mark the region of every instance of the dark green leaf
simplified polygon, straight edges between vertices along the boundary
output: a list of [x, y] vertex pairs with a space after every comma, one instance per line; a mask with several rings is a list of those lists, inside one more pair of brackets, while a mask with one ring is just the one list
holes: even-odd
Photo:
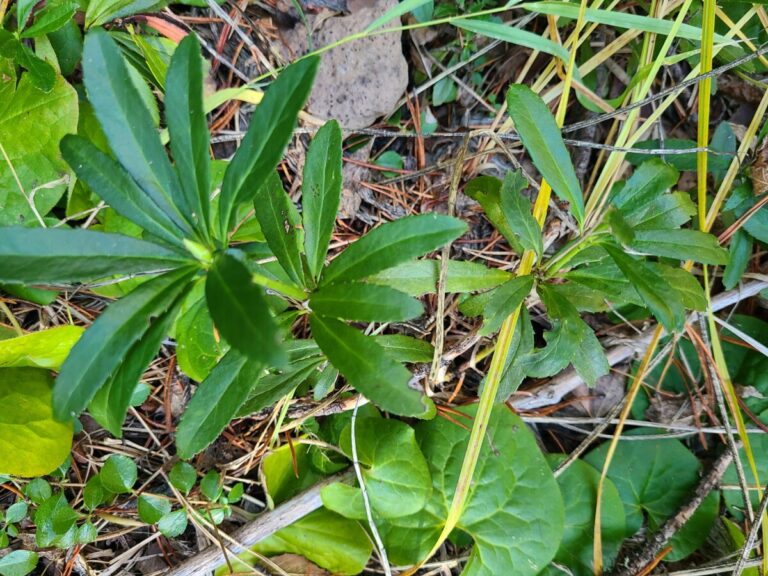
[[505, 238], [516, 252], [521, 253], [523, 249], [516, 233], [502, 208], [502, 183], [499, 179], [489, 176], [480, 176], [467, 183], [464, 190], [465, 194], [480, 204], [487, 218], [491, 223]]
[[629, 245], [632, 249], [643, 253], [683, 260], [692, 260], [706, 264], [720, 265], [727, 263], [728, 257], [727, 253], [719, 244], [715, 236], [695, 230], [683, 229], [673, 230], [664, 229], [660, 230], [636, 230], [634, 239]]
[[582, 225], [584, 218], [584, 204], [580, 185], [558, 127], [549, 109], [540, 97], [524, 84], [512, 84], [507, 93], [507, 108], [524, 145], [531, 157], [535, 166], [559, 197], [569, 202], [576, 220]]
[[133, 83], [129, 81], [128, 67], [115, 41], [104, 30], [96, 29], [89, 32], [85, 41], [83, 60], [84, 80], [90, 102], [113, 151], [119, 162], [160, 209], [164, 212], [188, 235], [192, 234], [191, 227], [182, 215], [190, 213], [177, 176], [171, 165], [146, 107]]
[[221, 495], [223, 490], [221, 482], [221, 478], [217, 471], [213, 470], [208, 471], [200, 481], [200, 488], [201, 492], [206, 498], [212, 502], [215, 502]]
[[210, 193], [211, 193], [209, 135], [205, 112], [203, 105], [203, 60], [200, 53], [200, 46], [195, 34], [191, 33], [182, 40], [174, 51], [165, 79], [165, 117], [170, 136], [170, 144], [185, 199], [190, 212], [186, 213], [187, 218], [202, 234], [204, 238], [208, 236]]
[[295, 206], [284, 190], [280, 179], [276, 172], [272, 172], [261, 186], [254, 199], [254, 205], [257, 218], [268, 245], [280, 264], [291, 279], [300, 286], [304, 285], [304, 278], [302, 258], [302, 240], [301, 219]]
[[610, 209], [606, 215], [606, 220], [614, 237], [621, 243], [627, 245], [631, 244], [635, 238], [635, 234], [632, 228], [624, 218], [621, 212], [615, 209]]
[[627, 219], [637, 230], [650, 229], [678, 228], [690, 220], [696, 212], [696, 208], [687, 192], [676, 192], [662, 195], [652, 201], [643, 212], [632, 215]]
[[[663, 142], [657, 139], [646, 140], [636, 143], [633, 147], [648, 150], [659, 150], [665, 148], [682, 150], [696, 148], [698, 144], [693, 140], [687, 139], [665, 138]], [[663, 155], [666, 163], [681, 171], [697, 171], [697, 152], [680, 154], [669, 154]], [[727, 170], [733, 156], [717, 154], [708, 152], [708, 171], [717, 173]], [[634, 153], [627, 153], [627, 161], [634, 165], [642, 165], [652, 160], [655, 156], [645, 153]], [[723, 49], [731, 48], [727, 46]]]
[[173, 467], [169, 473], [169, 480], [173, 486], [187, 496], [194, 486], [197, 479], [197, 475], [195, 469], [189, 464], [185, 462], [177, 462]]
[[313, 312], [324, 316], [362, 322], [396, 322], [408, 320], [423, 315], [424, 309], [420, 302], [404, 293], [389, 287], [357, 282], [350, 282], [331, 285], [323, 288], [312, 294], [308, 304]]
[[431, 401], [416, 390], [409, 387], [410, 372], [387, 355], [384, 349], [371, 338], [339, 321], [311, 314], [310, 320], [313, 336], [320, 347], [331, 362], [357, 390], [386, 411], [404, 416], [427, 417], [434, 415], [435, 408]]
[[252, 282], [250, 273], [233, 250], [222, 254], [216, 259], [209, 272], [206, 282], [206, 300], [215, 325], [222, 335], [232, 347], [255, 360], [271, 364], [280, 364], [284, 358], [278, 326], [269, 310], [263, 289]]
[[169, 332], [177, 314], [181, 302], [178, 300], [168, 311], [150, 320], [150, 325], [143, 337], [130, 349], [122, 363], [103, 387], [98, 390], [88, 406], [88, 411], [95, 420], [116, 437], [122, 437], [122, 425], [128, 410], [132, 403], [132, 396], [137, 384], [151, 362], [155, 358], [162, 343]]
[[60, 72], [63, 77], [70, 77], [81, 60], [83, 47], [83, 39], [81, 29], [73, 19], [70, 19], [65, 26], [54, 32], [48, 34], [48, 38], [56, 54], [60, 69]]
[[65, 24], [71, 20], [77, 8], [77, 3], [64, 1], [65, 2], [49, 3], [43, 8], [36, 12], [34, 23], [20, 34], [20, 38], [32, 38], [48, 34], [62, 28]]
[[528, 182], [519, 170], [506, 174], [500, 193], [502, 210], [506, 220], [515, 232], [523, 248], [531, 250], [540, 258], [543, 252], [542, 230], [532, 214], [530, 202], [522, 195], [522, 191], [528, 186]]
[[700, 310], [705, 310], [707, 306], [707, 299], [702, 286], [694, 275], [682, 268], [674, 267], [659, 263], [650, 263], [650, 266], [660, 273], [667, 283], [674, 288], [682, 303], [687, 309]]
[[0, 228], [0, 280], [10, 283], [43, 284], [94, 280], [114, 275], [158, 271], [168, 268], [175, 268], [191, 261], [186, 256], [155, 244], [121, 235], [104, 233], [81, 229]]
[[258, 381], [264, 368], [261, 362], [252, 360], [234, 350], [230, 350], [200, 385], [189, 403], [177, 429], [176, 440], [178, 455], [185, 459], [190, 458], [213, 442], [234, 416], [247, 397], [249, 392]]
[[[436, 291], [440, 272], [440, 261], [427, 259], [409, 262], [388, 269], [367, 278], [366, 282], [389, 286], [412, 296], [419, 296]], [[446, 293], [464, 293], [491, 289], [513, 278], [510, 273], [503, 270], [487, 267], [479, 262], [449, 260], [447, 266], [445, 288]]]
[[432, 361], [434, 353], [434, 348], [429, 342], [405, 335], [397, 334], [385, 335], [374, 336], [375, 342], [381, 346], [390, 357], [399, 362], [427, 363]]
[[432, 251], [458, 237], [466, 231], [466, 225], [458, 219], [433, 213], [402, 218], [385, 224], [376, 228], [348, 247], [326, 268], [322, 278], [322, 285], [359, 279], [372, 275]]
[[741, 279], [747, 267], [752, 256], [753, 246], [752, 240], [744, 230], [739, 229], [731, 238], [729, 248], [729, 256], [727, 264], [723, 273], [723, 284], [725, 288], [729, 290], [735, 287]]
[[19, 43], [16, 54], [16, 63], [27, 70], [27, 74], [31, 83], [38, 89], [43, 92], [48, 93], [52, 91], [56, 84], [56, 72], [52, 65], [37, 56], [30, 48], [23, 44]]
[[77, 531], [76, 522], [78, 515], [69, 505], [63, 493], [59, 492], [41, 503], [35, 513], [34, 522], [36, 526], [35, 541], [38, 547], [57, 546], [63, 548], [67, 548], [75, 543]]
[[633, 225], [637, 224], [637, 219], [644, 215], [653, 201], [662, 195], [677, 183], [679, 176], [678, 171], [670, 165], [658, 159], [652, 159], [645, 162], [636, 168], [632, 176], [628, 179], [619, 192], [612, 196], [611, 201], [629, 221]]
[[117, 212], [141, 227], [149, 233], [174, 244], [182, 246], [180, 238], [183, 232], [153, 200], [145, 193], [119, 164], [89, 141], [77, 135], [66, 135], [61, 143], [61, 151], [64, 158], [72, 168], [79, 179], [104, 200]]
[[96, 474], [87, 481], [83, 491], [83, 503], [89, 510], [93, 510], [106, 501], [110, 496], [102, 484], [100, 475]]
[[318, 131], [308, 149], [304, 166], [302, 190], [303, 223], [305, 236], [304, 241], [308, 268], [315, 279], [320, 276], [331, 237], [340, 201], [342, 185], [342, 133], [336, 120], [330, 120]]
[[249, 129], [247, 133], [226, 171], [221, 189], [219, 207], [219, 221], [220, 235], [224, 238], [231, 226], [233, 213], [239, 204], [250, 201], [276, 167], [282, 156], [284, 149], [292, 136], [297, 117], [307, 98], [319, 63], [319, 57], [308, 57], [300, 60], [285, 69], [270, 87], [251, 118]]
[[107, 459], [99, 474], [103, 487], [116, 494], [130, 493], [137, 479], [137, 467], [133, 460], [125, 456], [119, 455], [110, 455]]
[[50, 484], [42, 478], [33, 478], [26, 486], [24, 492], [27, 497], [33, 502], [39, 505], [52, 496], [52, 490]]
[[251, 394], [237, 412], [237, 417], [244, 417], [260, 411], [273, 405], [277, 400], [291, 393], [315, 373], [323, 358], [309, 358], [295, 361], [289, 364], [285, 369], [270, 373], [262, 377], [257, 385], [251, 390]]
[[[521, 312], [513, 338], [507, 353], [505, 364], [496, 398], [497, 403], [506, 402], [512, 394], [516, 392], [526, 375], [522, 364], [520, 360], [533, 352], [534, 348], [534, 333], [527, 307], [522, 306]], [[487, 382], [484, 378], [482, 386]]]
[[63, 365], [55, 385], [53, 394], [54, 416], [61, 420], [67, 420], [85, 408], [96, 393], [113, 375], [134, 346], [149, 330], [149, 319], [163, 314], [183, 295], [194, 273], [188, 269], [181, 269], [152, 279], [140, 285], [125, 297], [109, 306], [97, 319], [79, 340]]
[[188, 521], [185, 509], [181, 509], [170, 513], [161, 518], [157, 524], [158, 530], [165, 536], [169, 538], [175, 538], [181, 535], [186, 530]]
[[674, 331], [683, 326], [685, 311], [681, 300], [673, 288], [662, 277], [645, 262], [630, 257], [617, 247], [606, 245], [606, 250], [625, 276], [629, 280], [652, 313], [663, 326], [670, 332]]
[[489, 299], [483, 310], [484, 322], [478, 334], [482, 336], [488, 336], [498, 331], [504, 320], [516, 310], [524, 301], [533, 287], [534, 282], [532, 276], [526, 275], [515, 278], [493, 290], [493, 294]]

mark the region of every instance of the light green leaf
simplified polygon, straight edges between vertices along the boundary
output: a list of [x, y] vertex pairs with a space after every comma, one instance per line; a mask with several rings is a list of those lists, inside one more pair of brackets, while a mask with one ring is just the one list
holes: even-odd
[[90, 0], [87, 5], [85, 20], [85, 27], [90, 28], [102, 25], [115, 19], [143, 12], [151, 12], [160, 10], [167, 2], [164, 0]]
[[197, 475], [193, 466], [185, 462], [177, 462], [173, 467], [169, 473], [169, 480], [173, 486], [187, 496], [194, 486], [197, 479]]
[[72, 19], [78, 7], [76, 3], [64, 1], [55, 3], [48, 3], [41, 9], [35, 13], [34, 23], [23, 31], [20, 35], [20, 38], [32, 38], [45, 35], [54, 32], [62, 27]]
[[[532, 435], [523, 422], [503, 405], [498, 405], [493, 410], [466, 506], [456, 527], [474, 539], [474, 547], [462, 574], [466, 576], [489, 576], [501, 574], [512, 576], [527, 576], [540, 572], [555, 556], [563, 530], [564, 510], [557, 484]], [[391, 562], [397, 565], [410, 564], [423, 558], [428, 552], [442, 529], [467, 445], [469, 431], [445, 419], [437, 419], [417, 425], [416, 436], [430, 470], [433, 484], [432, 496], [422, 512], [381, 522], [380, 531]], [[463, 407], [460, 411], [471, 416], [475, 414], [475, 407]]]
[[219, 233], [224, 238], [232, 224], [232, 217], [239, 204], [250, 201], [276, 167], [282, 156], [284, 149], [292, 136], [297, 117], [309, 94], [319, 62], [318, 57], [308, 57], [300, 60], [283, 70], [270, 87], [251, 118], [248, 132], [227, 168], [222, 185], [219, 204]]
[[[32, 198], [35, 210], [42, 217], [46, 216], [57, 203], [67, 188], [67, 179], [71, 173], [60, 157], [58, 146], [62, 136], [77, 131], [78, 113], [78, 97], [74, 89], [60, 76], [55, 76], [51, 67], [52, 82], [46, 93], [35, 86], [31, 72], [24, 73], [16, 86], [16, 71], [0, 70], [0, 76], [7, 77], [8, 83], [0, 81], [0, 140], [13, 168], [13, 172], [3, 156], [0, 162], [0, 226], [25, 225], [35, 225], [38, 221], [28, 198]], [[24, 190], [19, 190], [19, 182]]]
[[58, 370], [68, 354], [83, 332], [83, 327], [66, 325], [32, 333], [19, 337], [0, 340], [0, 368], [15, 367], [24, 367], [45, 368], [51, 370]]
[[192, 290], [186, 300], [182, 304], [176, 326], [177, 354], [177, 361], [180, 369], [191, 378], [201, 383], [229, 348], [226, 343], [215, 336], [213, 321], [210, 315], [204, 296], [204, 285], [200, 284]]
[[114, 494], [130, 493], [137, 480], [137, 467], [133, 460], [125, 456], [112, 454], [108, 457], [103, 466], [99, 474], [103, 487]]
[[340, 127], [335, 120], [331, 120], [320, 129], [313, 139], [307, 152], [303, 175], [302, 196], [304, 242], [308, 267], [313, 278], [317, 279], [323, 267], [340, 202], [342, 185], [342, 135]]
[[[585, 21], [626, 29], [643, 31], [667, 36], [671, 33], [675, 25], [674, 21], [632, 14], [615, 10], [608, 10], [587, 8], [584, 17]], [[575, 19], [579, 16], [579, 5], [575, 3], [548, 1], [521, 4], [520, 7], [536, 13], [547, 14]], [[702, 29], [682, 23], [677, 30], [677, 37], [700, 42], [702, 35]], [[718, 43], [732, 44], [732, 41], [719, 34], [714, 34], [714, 41]]]
[[290, 198], [283, 189], [283, 185], [277, 173], [273, 171], [259, 189], [254, 198], [255, 213], [268, 245], [280, 264], [293, 282], [301, 286], [304, 285], [304, 278], [302, 256], [302, 240], [301, 220], [298, 211]]
[[649, 207], [657, 198], [661, 196], [676, 184], [679, 178], [679, 173], [675, 168], [659, 159], [651, 159], [638, 166], [631, 177], [626, 181], [621, 189], [611, 197], [612, 204], [618, 208], [632, 226], [638, 225], [640, 218], [648, 212]]
[[356, 282], [334, 284], [320, 289], [313, 293], [309, 301], [309, 305], [312, 311], [323, 316], [363, 322], [397, 322], [409, 320], [422, 315], [424, 310], [420, 302], [404, 293], [389, 287]]
[[[382, 518], [393, 518], [417, 513], [424, 507], [432, 491], [432, 483], [428, 466], [416, 442], [414, 430], [405, 423], [376, 417], [359, 419], [355, 428], [356, 451], [358, 460], [362, 466], [362, 473], [372, 509]], [[336, 483], [323, 489], [322, 494], [323, 502], [326, 507], [346, 517], [361, 520], [366, 519], [361, 490]], [[348, 458], [352, 459], [351, 426], [347, 426], [341, 435], [340, 446]]]
[[116, 234], [109, 234], [83, 229], [0, 228], [0, 281], [11, 283], [42, 284], [52, 284], [95, 280], [115, 275], [142, 272], [156, 272], [192, 263], [186, 256], [153, 243]]
[[31, 368], [2, 368], [0, 372], [0, 403], [5, 407], [0, 416], [0, 473], [28, 477], [38, 476], [50, 473], [62, 463], [69, 453], [71, 446], [73, 432], [71, 420], [65, 423], [57, 422], [53, 417], [51, 404], [52, 378], [47, 370]]
[[667, 229], [657, 230], [645, 230], [636, 230], [634, 239], [629, 245], [633, 250], [643, 253], [682, 260], [692, 260], [706, 264], [719, 265], [726, 264], [728, 260], [728, 254], [719, 244], [715, 236], [696, 230], [683, 229], [671, 230]]
[[151, 524], [157, 523], [160, 519], [171, 511], [171, 502], [167, 498], [163, 498], [150, 494], [144, 493], [139, 496], [138, 503], [138, 511], [140, 519], [144, 522]]
[[436, 411], [432, 402], [418, 391], [409, 387], [410, 372], [388, 356], [383, 348], [357, 330], [341, 322], [311, 314], [310, 321], [313, 337], [330, 361], [341, 373], [351, 385], [384, 410], [395, 414], [425, 418], [432, 417]]
[[190, 458], [213, 442], [234, 416], [247, 397], [250, 390], [257, 383], [263, 369], [262, 362], [252, 360], [234, 350], [230, 350], [214, 368], [209, 375], [200, 385], [189, 403], [177, 429], [176, 440], [178, 455], [185, 459]]
[[187, 35], [175, 50], [168, 68], [165, 81], [165, 116], [170, 135], [170, 144], [183, 192], [191, 212], [186, 216], [198, 230], [202, 231], [204, 237], [208, 236], [210, 195], [211, 191], [209, 137], [206, 115], [203, 109], [203, 61], [197, 36], [193, 33]]
[[158, 530], [165, 536], [169, 538], [175, 538], [183, 534], [187, 527], [188, 522], [187, 517], [186, 510], [182, 509], [171, 512], [161, 518], [157, 524]]
[[[378, 273], [367, 278], [367, 282], [391, 287], [416, 297], [436, 291], [441, 265], [439, 261], [428, 259], [408, 262]], [[450, 293], [464, 293], [491, 289], [513, 278], [511, 273], [498, 269], [487, 267], [479, 262], [449, 260], [447, 266], [445, 292]]]
[[69, 505], [62, 491], [41, 502], [35, 513], [34, 520], [36, 527], [35, 540], [38, 547], [45, 547], [56, 546], [62, 548], [68, 548], [76, 543], [77, 527], [75, 523], [79, 516]]
[[21, 500], [13, 504], [6, 509], [5, 514], [5, 522], [9, 524], [10, 523], [15, 523], [19, 522], [25, 518], [27, 514], [28, 510], [28, 506], [25, 501]]
[[405, 217], [379, 226], [346, 248], [325, 270], [321, 281], [322, 285], [359, 279], [367, 277], [432, 251], [462, 235], [467, 229], [466, 224], [452, 217], [435, 214], [425, 214]]
[[584, 218], [584, 203], [579, 182], [555, 119], [542, 99], [527, 86], [519, 84], [512, 84], [507, 93], [507, 103], [508, 111], [522, 140], [536, 167], [559, 197], [569, 202], [575, 218], [582, 225]]
[[186, 268], [151, 279], [142, 284], [123, 298], [110, 305], [97, 319], [79, 340], [63, 364], [54, 388], [54, 415], [61, 420], [67, 420], [84, 409], [99, 389], [106, 384], [137, 342], [151, 329], [148, 320], [161, 315], [181, 298], [189, 283], [194, 272]]
[[504, 23], [485, 20], [466, 18], [468, 19], [454, 19], [450, 22], [455, 26], [484, 36], [559, 57], [564, 63], [569, 61], [569, 53], [563, 46], [534, 33]]
[[231, 250], [222, 254], [216, 259], [207, 276], [205, 289], [208, 308], [216, 327], [232, 348], [257, 361], [274, 365], [282, 363], [285, 355], [282, 349], [279, 329], [268, 307], [263, 288], [253, 283], [250, 272], [242, 261], [242, 253]]
[[7, 554], [0, 559], [0, 574], [3, 576], [25, 576], [34, 570], [37, 565], [39, 558], [36, 552], [25, 550], [16, 550]]
[[430, 343], [420, 339], [399, 334], [373, 336], [374, 341], [384, 349], [386, 354], [399, 362], [427, 363], [432, 361], [434, 353], [434, 348]]

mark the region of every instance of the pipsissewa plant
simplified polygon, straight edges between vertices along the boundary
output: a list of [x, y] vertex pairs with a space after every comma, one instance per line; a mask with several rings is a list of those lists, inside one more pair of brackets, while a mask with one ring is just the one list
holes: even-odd
[[[127, 79], [126, 62], [108, 32], [94, 29], [86, 38], [83, 63], [86, 90], [112, 150], [113, 157], [83, 138], [68, 135], [61, 143], [62, 154], [80, 179], [116, 211], [144, 229], [144, 239], [84, 230], [0, 228], [0, 281], [30, 285], [59, 285], [133, 274], [151, 277], [105, 310], [81, 338], [61, 368], [53, 392], [54, 416], [67, 421], [88, 407], [100, 423], [118, 436], [136, 384], [173, 324], [183, 300], [197, 283], [204, 282], [206, 303], [214, 323], [231, 348], [202, 384], [179, 427], [178, 452], [188, 458], [212, 441], [243, 404], [267, 369], [282, 368], [288, 359], [286, 326], [298, 314], [310, 314], [310, 326], [321, 350], [345, 378], [385, 410], [404, 415], [425, 417], [434, 413], [432, 402], [407, 385], [411, 374], [374, 341], [342, 321], [401, 321], [421, 314], [421, 303], [395, 289], [362, 283], [362, 279], [424, 254], [461, 235], [466, 226], [456, 219], [437, 215], [414, 216], [381, 226], [348, 248], [328, 266], [324, 265], [341, 193], [341, 134], [337, 124], [330, 123], [315, 137], [308, 156], [304, 177], [303, 216], [299, 215], [274, 172], [310, 90], [318, 59], [306, 58], [287, 68], [271, 86], [252, 118], [251, 127], [225, 172], [220, 191], [212, 202], [209, 137], [203, 106], [201, 54], [193, 35], [180, 42], [166, 76], [165, 116], [170, 135], [171, 162], [135, 88]], [[242, 206], [253, 205], [269, 249], [228, 245]], [[274, 256], [279, 266], [259, 265], [249, 253]]]

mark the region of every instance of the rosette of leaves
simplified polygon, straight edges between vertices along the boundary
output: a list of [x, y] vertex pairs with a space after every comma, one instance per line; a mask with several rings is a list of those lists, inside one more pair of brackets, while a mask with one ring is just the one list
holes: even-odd
[[[125, 61], [116, 42], [103, 30], [92, 30], [85, 39], [84, 80], [88, 96], [111, 149], [110, 155], [80, 136], [65, 136], [60, 149], [80, 180], [122, 216], [144, 229], [142, 239], [80, 229], [0, 228], [0, 282], [37, 286], [56, 286], [140, 274], [149, 278], [108, 307], [82, 336], [62, 366], [53, 390], [53, 415], [64, 422], [88, 408], [97, 421], [118, 436], [137, 382], [173, 325], [183, 302], [196, 285], [204, 284], [205, 306], [229, 349], [201, 384], [178, 427], [178, 454], [187, 458], [211, 443], [258, 387], [262, 375], [284, 373], [295, 360], [313, 360], [302, 367], [318, 368], [317, 354], [287, 354], [288, 328], [298, 315], [307, 315], [319, 349], [346, 380], [382, 408], [401, 415], [427, 417], [435, 411], [431, 402], [409, 386], [410, 372], [378, 344], [345, 322], [402, 321], [420, 315], [423, 307], [416, 299], [394, 289], [366, 283], [365, 278], [430, 252], [463, 233], [464, 223], [439, 214], [411, 216], [376, 228], [349, 247], [328, 266], [325, 262], [341, 192], [341, 133], [337, 124], [330, 122], [315, 136], [305, 164], [302, 216], [283, 189], [275, 169], [290, 138], [298, 115], [309, 93], [318, 62], [316, 58], [303, 59], [285, 69], [267, 91], [236, 154], [226, 168], [218, 195], [212, 199], [210, 141], [203, 105], [203, 61], [195, 37], [184, 38], [173, 55], [166, 77], [165, 120], [170, 134], [171, 162], [134, 83], [129, 81]], [[266, 244], [231, 244], [231, 237], [253, 208]], [[271, 382], [271, 396], [289, 393], [299, 381], [284, 378], [282, 388]]]

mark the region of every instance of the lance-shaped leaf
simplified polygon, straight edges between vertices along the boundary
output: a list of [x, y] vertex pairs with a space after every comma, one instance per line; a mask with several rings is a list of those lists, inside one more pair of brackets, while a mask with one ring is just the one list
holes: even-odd
[[522, 191], [528, 186], [528, 182], [519, 170], [507, 173], [503, 182], [500, 193], [502, 211], [511, 228], [515, 231], [520, 242], [524, 248], [532, 251], [540, 258], [543, 251], [542, 231], [538, 223], [532, 215], [530, 202], [522, 195]]
[[340, 202], [342, 186], [342, 135], [340, 127], [335, 120], [330, 120], [318, 131], [308, 149], [303, 173], [302, 196], [304, 235], [304, 241], [307, 263], [310, 272], [315, 279], [319, 277], [327, 252]]
[[208, 233], [210, 183], [210, 154], [209, 149], [210, 139], [203, 102], [203, 60], [200, 53], [200, 46], [195, 34], [188, 34], [179, 44], [173, 54], [165, 79], [165, 117], [170, 135], [170, 144], [186, 205], [190, 211], [185, 215], [206, 238]]
[[227, 168], [222, 185], [219, 206], [219, 226], [222, 237], [229, 231], [235, 209], [241, 203], [250, 201], [276, 167], [282, 156], [284, 148], [290, 140], [299, 113], [309, 95], [319, 61], [318, 57], [307, 57], [291, 65], [282, 72], [270, 87], [251, 118], [249, 129], [238, 150]]
[[9, 283], [50, 284], [89, 281], [114, 275], [159, 271], [192, 263], [189, 258], [179, 253], [153, 243], [121, 235], [78, 229], [0, 228], [0, 281]]
[[533, 276], [525, 275], [516, 278], [494, 289], [492, 295], [483, 309], [484, 322], [478, 334], [484, 336], [491, 335], [497, 331], [505, 319], [521, 305], [533, 287]]
[[635, 232], [633, 240], [628, 244], [632, 249], [643, 253], [682, 260], [692, 260], [706, 264], [717, 265], [726, 264], [728, 260], [728, 252], [719, 245], [715, 236], [697, 230], [681, 229], [674, 230], [662, 229], [660, 230], [639, 230]]
[[101, 387], [115, 374], [133, 347], [145, 335], [150, 318], [162, 315], [184, 294], [196, 270], [184, 268], [152, 279], [140, 285], [126, 296], [110, 305], [97, 319], [79, 340], [64, 363], [55, 385], [53, 394], [54, 414], [57, 419], [64, 421], [83, 410]]
[[240, 407], [246, 400], [251, 389], [258, 381], [264, 366], [263, 362], [252, 360], [235, 350], [230, 350], [214, 368], [209, 375], [200, 385], [189, 403], [178, 427], [176, 435], [176, 443], [179, 457], [186, 459], [190, 458], [214, 441], [235, 415]]
[[604, 247], [624, 275], [628, 279], [645, 303], [651, 312], [666, 329], [671, 332], [682, 327], [684, 320], [685, 310], [680, 297], [674, 288], [667, 283], [665, 279], [645, 262], [633, 258], [623, 252], [620, 248], [607, 244]]
[[408, 320], [420, 316], [424, 310], [420, 302], [404, 293], [389, 287], [357, 282], [330, 285], [320, 289], [311, 296], [309, 303], [310, 308], [316, 313], [324, 316], [362, 322], [396, 322]]
[[85, 138], [74, 135], [66, 135], [60, 145], [62, 154], [79, 179], [83, 182], [117, 212], [142, 228], [148, 233], [173, 244], [183, 246], [181, 239], [184, 232], [153, 199], [141, 189], [121, 165]]
[[268, 307], [263, 288], [253, 283], [249, 270], [239, 258], [239, 252], [229, 250], [218, 257], [209, 271], [206, 283], [206, 298], [211, 316], [220, 333], [232, 347], [254, 360], [258, 360], [273, 365], [282, 363], [285, 355], [282, 349], [279, 329]]
[[360, 279], [377, 273], [432, 251], [458, 237], [466, 231], [466, 225], [458, 219], [433, 213], [402, 218], [379, 226], [345, 249], [324, 271], [321, 284], [325, 285], [333, 283]]
[[119, 367], [103, 387], [99, 389], [89, 404], [88, 410], [92, 417], [113, 435], [118, 438], [122, 436], [122, 425], [131, 402], [133, 394], [140, 379], [149, 364], [155, 357], [164, 339], [168, 333], [177, 315], [181, 301], [180, 297], [169, 310], [156, 319], [152, 319], [150, 325], [139, 341], [134, 344]]
[[468, 183], [464, 190], [465, 194], [480, 204], [487, 218], [491, 223], [505, 238], [516, 252], [521, 253], [523, 249], [516, 232], [508, 221], [503, 209], [501, 200], [502, 182], [497, 178], [489, 176], [479, 176]]
[[364, 336], [361, 332], [339, 321], [313, 314], [309, 317], [314, 339], [331, 362], [357, 390], [384, 410], [398, 415], [428, 418], [435, 414], [435, 407], [431, 400], [416, 390], [409, 387], [410, 372], [400, 364], [389, 357], [383, 348], [376, 343], [372, 338]]
[[584, 204], [580, 185], [560, 132], [554, 118], [543, 100], [527, 86], [519, 84], [512, 84], [507, 93], [507, 103], [508, 111], [526, 149], [530, 155], [535, 166], [559, 197], [569, 202], [576, 220], [582, 225], [584, 218]]
[[113, 151], [118, 161], [158, 206], [187, 234], [191, 234], [190, 226], [182, 215], [190, 211], [175, 172], [172, 167], [147, 109], [134, 85], [130, 80], [127, 65], [116, 43], [103, 29], [91, 30], [86, 37], [83, 56], [84, 80], [90, 102]]
[[676, 184], [679, 178], [679, 173], [675, 168], [659, 159], [651, 159], [643, 163], [635, 169], [633, 174], [616, 193], [611, 196], [611, 203], [618, 208], [632, 225], [638, 224], [637, 219], [641, 218], [653, 202]]
[[[367, 282], [375, 284], [389, 286], [412, 296], [419, 296], [436, 291], [439, 278], [441, 263], [437, 260], [427, 259], [407, 262], [388, 269], [367, 278]], [[491, 289], [513, 278], [509, 272], [495, 268], [490, 268], [478, 262], [468, 261], [448, 260], [445, 287], [446, 293], [464, 293]]]
[[300, 217], [294, 204], [283, 188], [282, 182], [276, 172], [272, 172], [260, 188], [254, 199], [254, 206], [256, 215], [268, 245], [282, 267], [292, 280], [300, 286], [304, 284], [303, 264], [301, 255], [302, 247], [302, 233], [300, 225]]

